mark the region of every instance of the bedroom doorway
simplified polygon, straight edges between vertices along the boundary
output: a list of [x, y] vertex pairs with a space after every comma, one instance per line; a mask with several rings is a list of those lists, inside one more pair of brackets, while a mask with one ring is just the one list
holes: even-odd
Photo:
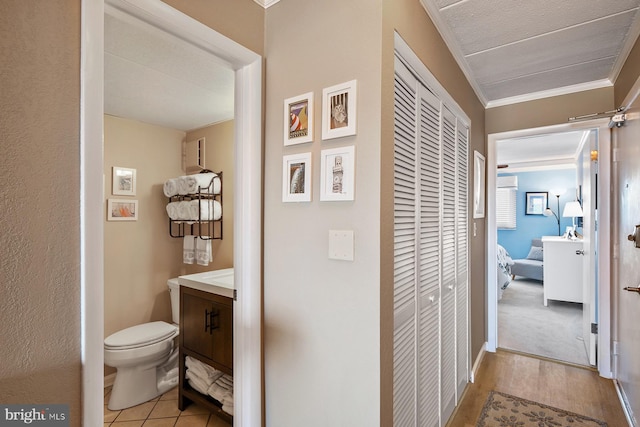
[[[488, 248], [488, 352], [500, 347], [581, 365], [597, 365], [603, 377], [610, 375], [609, 342], [609, 281], [597, 279], [608, 276], [609, 267], [608, 238], [608, 200], [602, 199], [597, 212], [600, 217], [599, 237], [595, 233], [596, 194], [598, 187], [607, 188], [609, 177], [609, 134], [608, 121], [601, 120], [489, 135], [488, 149], [487, 205]], [[585, 211], [584, 217], [577, 220], [584, 248], [580, 255], [574, 255], [573, 268], [556, 268], [558, 275], [566, 274], [574, 281], [582, 277], [587, 284], [577, 296], [551, 296], [545, 306], [545, 289], [541, 275], [531, 271], [516, 269], [517, 274], [505, 283], [504, 276], [496, 262], [505, 245], [507, 253], [517, 260], [536, 258], [535, 241], [545, 236], [553, 240], [564, 234], [567, 227], [573, 228], [574, 219], [563, 217], [565, 204], [579, 199]], [[519, 213], [516, 229], [522, 226], [526, 229], [519, 241], [508, 236], [518, 236], [513, 230], [498, 230], [496, 216], [497, 175], [499, 175], [520, 176], [516, 200]], [[563, 145], [562, 141], [549, 145], [537, 145], [536, 141], [557, 135], [567, 137], [571, 134], [583, 135], [580, 150], [576, 148], [571, 158], [560, 159], [556, 151]], [[543, 193], [548, 217], [540, 213], [525, 215], [525, 193], [537, 196]], [[501, 151], [507, 141], [511, 143], [520, 142], [524, 148], [515, 156], [519, 159], [505, 165]], [[590, 156], [592, 151], [600, 155], [597, 164], [600, 170], [597, 180]], [[600, 335], [591, 334], [591, 323], [598, 324]], [[545, 158], [534, 158], [534, 154], [548, 150]], [[516, 149], [514, 145], [506, 149]]]

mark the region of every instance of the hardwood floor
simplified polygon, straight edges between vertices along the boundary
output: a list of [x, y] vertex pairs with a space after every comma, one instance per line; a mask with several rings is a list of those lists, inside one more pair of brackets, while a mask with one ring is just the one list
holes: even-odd
[[595, 370], [555, 362], [498, 349], [497, 353], [486, 353], [473, 384], [469, 384], [456, 411], [446, 427], [474, 427], [490, 390], [495, 390], [601, 420], [607, 422], [609, 427], [624, 427], [628, 425], [612, 380], [601, 378]]

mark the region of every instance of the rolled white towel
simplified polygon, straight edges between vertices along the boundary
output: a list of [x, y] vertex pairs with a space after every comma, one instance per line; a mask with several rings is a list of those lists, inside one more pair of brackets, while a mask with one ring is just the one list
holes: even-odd
[[198, 220], [199, 218], [202, 220], [219, 220], [222, 215], [222, 208], [220, 202], [216, 200], [191, 200], [190, 203], [190, 216], [192, 220]]
[[168, 197], [172, 197], [178, 194], [179, 190], [179, 179], [177, 178], [172, 178], [165, 181], [165, 182], [163, 186], [163, 191], [165, 196]]
[[168, 216], [173, 220], [177, 220], [179, 219], [179, 215], [178, 208], [179, 202], [171, 202], [167, 204], [166, 209]]
[[[199, 188], [201, 193], [220, 194], [221, 183], [219, 177], [214, 173], [199, 173], [197, 174], [189, 175], [181, 177], [183, 181], [182, 183], [184, 194], [193, 194], [197, 193]], [[210, 187], [212, 181], [213, 179], [213, 185]]]
[[181, 202], [177, 202], [177, 220], [193, 220], [191, 213], [191, 202], [189, 201], [179, 201]]

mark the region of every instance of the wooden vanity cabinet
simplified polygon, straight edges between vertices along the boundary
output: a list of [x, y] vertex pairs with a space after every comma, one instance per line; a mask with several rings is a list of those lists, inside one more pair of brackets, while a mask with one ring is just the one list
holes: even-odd
[[225, 419], [232, 420], [231, 416], [222, 410], [220, 404], [209, 396], [204, 395], [191, 388], [185, 376], [186, 370], [185, 357], [189, 356], [232, 376], [233, 372], [233, 299], [184, 286], [180, 286], [180, 313], [179, 358], [180, 366], [179, 389], [179, 399], [178, 406], [182, 410], [191, 402], [196, 402]]

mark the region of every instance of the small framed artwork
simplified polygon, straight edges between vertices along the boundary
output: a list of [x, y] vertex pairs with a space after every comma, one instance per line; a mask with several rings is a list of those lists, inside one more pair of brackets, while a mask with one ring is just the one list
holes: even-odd
[[119, 195], [136, 196], [136, 170], [134, 169], [113, 166], [112, 175], [112, 195]]
[[302, 95], [286, 99], [284, 102], [284, 144], [285, 146], [303, 143], [313, 142], [313, 91]]
[[485, 157], [477, 151], [474, 151], [474, 176], [473, 209], [473, 218], [485, 218]]
[[548, 206], [548, 192], [526, 192], [526, 215], [543, 215], [543, 213]]
[[283, 181], [282, 185], [283, 197], [283, 202], [311, 202], [311, 152], [305, 153], [283, 156]]
[[353, 80], [348, 82], [323, 89], [322, 132], [322, 140], [347, 136], [356, 134], [356, 129], [357, 113], [356, 109], [357, 93], [357, 81]]
[[136, 221], [138, 218], [138, 200], [124, 199], [108, 199], [107, 214], [107, 220], [112, 221]]
[[355, 164], [355, 146], [347, 146], [338, 148], [321, 150], [321, 189], [320, 200], [325, 201], [347, 201], [354, 200]]

